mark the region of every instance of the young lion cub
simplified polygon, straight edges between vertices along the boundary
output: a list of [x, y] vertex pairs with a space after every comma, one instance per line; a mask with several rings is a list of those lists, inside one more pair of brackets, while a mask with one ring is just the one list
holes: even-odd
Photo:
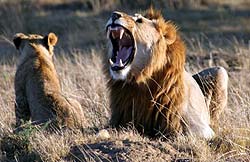
[[41, 124], [50, 121], [54, 124], [59, 127], [63, 127], [65, 126], [71, 128], [79, 127], [83, 126], [84, 122], [84, 115], [80, 104], [75, 100], [66, 97], [62, 94], [60, 85], [56, 70], [53, 61], [53, 49], [57, 42], [58, 38], [54, 33], [50, 33], [45, 37], [36, 34], [26, 35], [22, 33], [17, 33], [14, 37], [13, 41], [16, 47], [20, 54], [19, 62], [17, 66], [17, 70], [15, 76], [15, 88], [16, 102], [15, 106], [16, 120], [16, 126], [19, 127], [23, 121], [31, 120], [33, 124]]

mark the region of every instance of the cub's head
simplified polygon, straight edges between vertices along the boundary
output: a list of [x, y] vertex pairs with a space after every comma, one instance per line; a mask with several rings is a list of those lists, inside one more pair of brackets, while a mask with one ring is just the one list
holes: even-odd
[[167, 50], [176, 40], [176, 28], [170, 21], [166, 22], [163, 18], [160, 13], [151, 9], [143, 16], [139, 14], [131, 15], [121, 12], [116, 11], [112, 13], [106, 25], [106, 29], [107, 37], [109, 41], [109, 53], [108, 51], [110, 74], [114, 80], [125, 80], [129, 81], [130, 79], [135, 78], [137, 82], [144, 81], [148, 78], [156, 71], [161, 69], [167, 62], [171, 56], [167, 54]]
[[58, 39], [56, 35], [54, 33], [50, 33], [47, 35], [43, 37], [43, 36], [35, 34], [32, 34], [26, 35], [22, 33], [19, 33], [15, 34], [13, 41], [16, 48], [22, 54], [28, 52], [28, 51], [31, 47], [34, 48], [39, 48], [39, 50], [48, 51], [51, 56], [53, 55], [53, 51], [54, 47], [56, 44]]

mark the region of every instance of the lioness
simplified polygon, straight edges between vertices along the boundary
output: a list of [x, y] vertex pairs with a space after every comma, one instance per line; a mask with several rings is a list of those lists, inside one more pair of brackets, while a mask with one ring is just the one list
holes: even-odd
[[221, 67], [214, 67], [203, 71], [193, 76], [184, 69], [185, 59], [185, 46], [179, 34], [175, 25], [169, 21], [165, 21], [159, 12], [150, 9], [144, 16], [139, 14], [131, 15], [121, 12], [113, 12], [106, 25], [106, 30], [109, 50], [106, 61], [111, 78], [108, 84], [110, 91], [110, 104], [112, 113], [111, 120], [111, 125], [116, 127], [125, 126], [131, 123], [141, 132], [154, 137], [158, 133], [166, 135], [185, 133], [204, 138], [209, 139], [213, 137], [215, 133], [210, 127], [211, 121], [216, 121], [222, 111], [226, 107], [227, 99], [228, 76], [225, 69]]
[[19, 62], [17, 66], [17, 70], [15, 76], [15, 88], [16, 102], [15, 106], [16, 120], [16, 126], [19, 127], [22, 123], [22, 119], [24, 122], [31, 119], [33, 124], [39, 124], [47, 122], [52, 121], [53, 125], [61, 127], [65, 126], [70, 128], [83, 126], [84, 122], [84, 115], [80, 104], [75, 100], [66, 97], [61, 93], [61, 89], [59, 81], [56, 70], [54, 66], [53, 59], [53, 49], [57, 42], [58, 38], [54, 33], [50, 33], [44, 37], [36, 34], [26, 35], [22, 33], [17, 33], [14, 37], [13, 41], [16, 47], [20, 54]]

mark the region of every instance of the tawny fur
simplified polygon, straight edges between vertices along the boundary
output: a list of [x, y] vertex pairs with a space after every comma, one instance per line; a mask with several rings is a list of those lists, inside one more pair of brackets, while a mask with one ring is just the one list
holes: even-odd
[[83, 112], [81, 106], [77, 101], [73, 99], [67, 98], [62, 94], [60, 85], [58, 77], [53, 61], [53, 48], [57, 41], [56, 34], [52, 33], [44, 37], [35, 34], [31, 35], [25, 35], [21, 33], [17, 33], [14, 38], [14, 43], [16, 47], [20, 52], [20, 56], [15, 77], [15, 85], [16, 103], [15, 107], [16, 115], [16, 127], [18, 127], [24, 122], [31, 119], [34, 124], [41, 124], [52, 120], [52, 124], [59, 127], [63, 127], [65, 126], [70, 128], [81, 127], [84, 125], [85, 120]]
[[[140, 132], [154, 136], [158, 133], [166, 135], [170, 135], [187, 132], [193, 135], [206, 138], [212, 138], [214, 133], [210, 126], [210, 111], [218, 119], [219, 115], [225, 107], [227, 102], [226, 97], [224, 99], [213, 96], [227, 95], [227, 74], [223, 68], [219, 67], [208, 69], [206, 73], [197, 77], [204, 79], [207, 86], [214, 85], [210, 90], [213, 92], [210, 95], [205, 89], [202, 94], [201, 88], [203, 88], [203, 82], [198, 85], [194, 78], [184, 70], [185, 58], [185, 46], [179, 35], [175, 25], [169, 21], [165, 21], [159, 12], [150, 9], [145, 15], [145, 23], [136, 24], [135, 18], [119, 11], [121, 17], [115, 21], [120, 22], [132, 33], [137, 45], [137, 50], [134, 60], [131, 64], [131, 69], [124, 80], [111, 79], [108, 84], [110, 91], [111, 109], [112, 113], [111, 120], [111, 125], [117, 127], [122, 126], [126, 126], [130, 123], [134, 125]], [[207, 76], [212, 76], [211, 82], [206, 81]], [[209, 96], [216, 104], [209, 104], [212, 100], [208, 100]], [[112, 44], [108, 46], [112, 49]], [[213, 73], [210, 71], [218, 71]], [[211, 108], [211, 105], [215, 107]]]

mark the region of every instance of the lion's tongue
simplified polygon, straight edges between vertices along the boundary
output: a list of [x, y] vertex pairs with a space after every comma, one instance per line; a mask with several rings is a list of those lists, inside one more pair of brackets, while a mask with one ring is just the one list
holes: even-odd
[[132, 46], [128, 47], [123, 47], [117, 52], [116, 63], [119, 64], [119, 62], [121, 59], [123, 64], [129, 57], [132, 51]]

